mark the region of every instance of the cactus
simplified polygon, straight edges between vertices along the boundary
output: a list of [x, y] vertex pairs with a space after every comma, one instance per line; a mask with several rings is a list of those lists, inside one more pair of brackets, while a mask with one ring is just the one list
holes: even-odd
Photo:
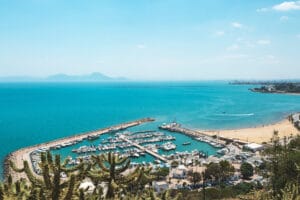
[[[27, 161], [24, 161], [23, 168], [17, 168], [14, 163], [11, 162], [11, 166], [13, 170], [20, 173], [24, 172], [28, 178], [31, 184], [32, 188], [29, 198], [42, 199], [50, 199], [54, 200], [61, 199], [71, 199], [73, 195], [75, 187], [77, 186], [76, 181], [76, 176], [80, 177], [79, 181], [82, 177], [82, 173], [86, 172], [87, 168], [81, 163], [77, 166], [73, 168], [69, 169], [65, 167], [66, 163], [65, 162], [62, 166], [60, 156], [58, 155], [55, 156], [54, 163], [53, 158], [50, 152], [44, 153], [44, 151], [41, 155], [41, 161], [40, 166], [42, 172], [41, 177], [36, 177], [31, 170]], [[67, 180], [62, 181], [60, 175], [64, 172], [71, 177]], [[76, 175], [71, 173], [77, 171]]]
[[122, 191], [124, 187], [125, 186], [121, 184], [125, 180], [121, 173], [128, 169], [128, 168], [130, 164], [130, 160], [127, 158], [120, 158], [120, 156], [111, 152], [97, 156], [92, 156], [93, 163], [93, 167], [89, 173], [89, 178], [90, 176], [92, 180], [97, 182], [102, 181], [106, 181], [108, 184], [108, 190], [106, 196], [108, 198], [113, 198], [117, 193]]
[[0, 188], [0, 200], [11, 199], [21, 199], [19, 200], [27, 199], [30, 195], [30, 188], [27, 187], [25, 181], [26, 180], [20, 180], [14, 183], [7, 181], [3, 186], [1, 183]]
[[145, 185], [150, 184], [154, 178], [154, 177], [151, 173], [152, 168], [138, 167], [134, 170], [134, 172], [130, 174], [126, 177], [125, 185], [126, 183], [130, 189], [130, 191], [131, 193], [136, 192], [138, 192], [138, 190], [143, 189]]

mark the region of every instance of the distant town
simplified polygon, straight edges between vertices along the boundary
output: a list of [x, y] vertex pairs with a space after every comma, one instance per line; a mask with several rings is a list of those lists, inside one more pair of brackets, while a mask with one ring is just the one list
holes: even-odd
[[300, 94], [300, 81], [294, 81], [290, 80], [290, 81], [283, 80], [281, 81], [236, 81], [230, 82], [230, 84], [241, 85], [261, 85], [260, 87], [250, 88], [250, 90], [254, 92], [269, 93], [283, 93]]

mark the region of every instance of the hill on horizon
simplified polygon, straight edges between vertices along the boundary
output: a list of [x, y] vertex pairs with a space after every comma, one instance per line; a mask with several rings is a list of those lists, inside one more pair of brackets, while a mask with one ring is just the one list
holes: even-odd
[[97, 82], [118, 81], [124, 81], [128, 80], [127, 78], [123, 77], [111, 77], [98, 72], [94, 72], [90, 74], [80, 75], [70, 75], [62, 73], [52, 75], [45, 77], [41, 77], [21, 76], [10, 76], [0, 77], [0, 81], [3, 82], [28, 82], [32, 81], [37, 82], [39, 81], [44, 82]]

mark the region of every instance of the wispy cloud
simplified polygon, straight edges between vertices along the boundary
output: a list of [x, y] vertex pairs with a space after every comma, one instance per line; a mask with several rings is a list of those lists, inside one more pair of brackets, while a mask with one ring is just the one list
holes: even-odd
[[259, 40], [258, 39], [257, 44], [262, 45], [267, 45], [271, 44], [271, 41], [269, 40]]
[[296, 38], [300, 39], [300, 34], [299, 34], [295, 36], [298, 37]]
[[244, 26], [244, 25], [238, 22], [232, 22], [231, 25], [235, 28], [243, 28]]
[[140, 49], [144, 49], [148, 47], [144, 44], [138, 44], [137, 43], [136, 48]]
[[277, 11], [285, 11], [296, 10], [300, 10], [300, 1], [286, 1], [284, 2], [283, 2], [279, 4], [273, 6], [272, 9], [276, 10]]
[[281, 22], [284, 22], [289, 20], [289, 17], [287, 16], [281, 16], [280, 19]]

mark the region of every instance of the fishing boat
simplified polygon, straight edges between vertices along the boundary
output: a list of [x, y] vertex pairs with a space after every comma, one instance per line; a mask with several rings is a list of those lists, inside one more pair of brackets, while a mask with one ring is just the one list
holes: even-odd
[[181, 145], [190, 145], [192, 143], [190, 142], [185, 142]]
[[92, 141], [97, 139], [100, 137], [97, 135], [88, 135], [87, 137], [87, 141], [88, 140]]

